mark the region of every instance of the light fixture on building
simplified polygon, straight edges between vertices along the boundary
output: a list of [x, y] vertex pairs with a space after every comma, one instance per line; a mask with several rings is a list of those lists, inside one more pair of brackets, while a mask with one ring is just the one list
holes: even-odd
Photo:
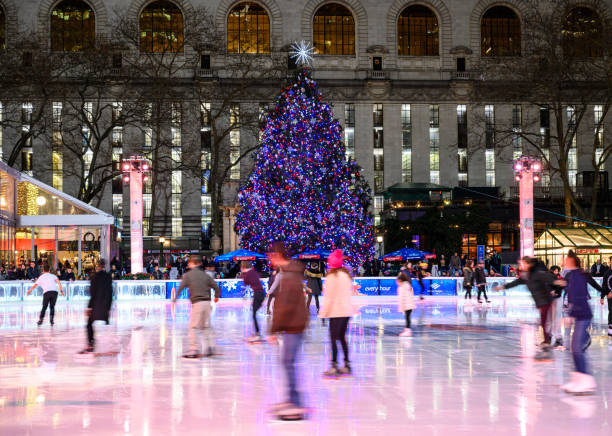
[[43, 196], [38, 196], [36, 199], [36, 204], [39, 206], [44, 206], [46, 203], [46, 198]]
[[159, 240], [160, 244], [164, 244], [166, 240], [164, 237], [159, 237]]
[[383, 241], [383, 237], [382, 235], [378, 235], [376, 238], [376, 239], [378, 243], [382, 243]]

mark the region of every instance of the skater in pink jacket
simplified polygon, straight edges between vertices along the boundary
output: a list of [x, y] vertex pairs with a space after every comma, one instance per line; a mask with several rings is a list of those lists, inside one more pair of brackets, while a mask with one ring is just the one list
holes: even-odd
[[[335, 250], [330, 255], [328, 259], [328, 272], [323, 287], [323, 292], [324, 298], [322, 307], [319, 313], [319, 318], [329, 318], [329, 325], [330, 337], [332, 345], [332, 367], [323, 374], [328, 377], [335, 377], [341, 375], [350, 375], [351, 371], [348, 347], [346, 340], [346, 333], [350, 317], [353, 315], [354, 311], [351, 300], [353, 293], [353, 281], [347, 269], [343, 268], [343, 254], [341, 250]], [[339, 369], [337, 365], [337, 359], [338, 353], [337, 342], [340, 342], [343, 350], [345, 362], [345, 366]]]

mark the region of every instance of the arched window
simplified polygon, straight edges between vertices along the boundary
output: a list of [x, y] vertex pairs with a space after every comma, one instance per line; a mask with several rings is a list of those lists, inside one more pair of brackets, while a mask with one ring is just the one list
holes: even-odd
[[494, 6], [486, 11], [481, 20], [481, 56], [519, 56], [521, 53], [521, 26], [519, 18], [513, 10], [504, 6]]
[[331, 3], [325, 5], [318, 9], [313, 18], [313, 36], [315, 52], [318, 54], [335, 55], [355, 55], [355, 24], [353, 15], [345, 6], [335, 3]]
[[603, 27], [602, 22], [598, 14], [593, 9], [585, 7], [576, 7], [571, 9], [562, 25], [563, 47], [565, 54], [570, 56], [587, 57], [598, 57], [603, 55], [603, 49], [602, 45], [603, 39]]
[[434, 12], [427, 7], [420, 5], [406, 7], [401, 13], [398, 20], [398, 55], [403, 56], [439, 56], [439, 29], [438, 20]]
[[181, 11], [174, 3], [164, 0], [159, 0], [151, 3], [146, 6], [141, 13], [140, 18], [140, 49], [142, 52], [155, 53], [172, 53], [183, 52], [183, 16]]
[[50, 33], [51, 45], [51, 49], [57, 51], [81, 51], [93, 47], [95, 43], [95, 15], [91, 6], [85, 2], [80, 0], [64, 0], [57, 5], [53, 10], [51, 14]]
[[265, 9], [259, 4], [252, 2], [244, 2], [235, 6], [230, 12], [227, 19], [227, 49], [229, 53], [270, 53], [270, 22], [269, 17]]
[[3, 9], [0, 5], [0, 49], [4, 49], [6, 46], [6, 17]]

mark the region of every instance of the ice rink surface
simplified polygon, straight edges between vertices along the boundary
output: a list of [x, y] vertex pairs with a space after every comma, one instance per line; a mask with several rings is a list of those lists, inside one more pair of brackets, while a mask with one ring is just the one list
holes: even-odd
[[[533, 360], [537, 338], [537, 313], [530, 299], [519, 297], [493, 297], [490, 305], [482, 307], [454, 297], [428, 297], [413, 313], [414, 338], [398, 338], [404, 324], [393, 297], [356, 297], [357, 314], [350, 323], [349, 338], [354, 377], [327, 381], [320, 374], [329, 366], [330, 352], [327, 329], [312, 315], [299, 367], [303, 395], [310, 412], [308, 421], [279, 423], [266, 413], [270, 404], [284, 400], [284, 376], [278, 360], [278, 345], [247, 345], [244, 340], [252, 332], [249, 301], [240, 300], [224, 301], [217, 305], [213, 319], [221, 356], [194, 361], [180, 359], [187, 346], [188, 302], [122, 302], [115, 304], [111, 326], [97, 328], [100, 348], [120, 350], [118, 356], [77, 359], [74, 354], [85, 345], [83, 303], [59, 303], [54, 327], [36, 326], [39, 304], [0, 304], [0, 435], [335, 435], [438, 435], [443, 436], [546, 435], [612, 435], [612, 343], [605, 334], [607, 309], [594, 300], [593, 342], [587, 353], [599, 386], [595, 396], [575, 397], [559, 391], [573, 365], [569, 351], [555, 351], [553, 362], [539, 363]], [[260, 321], [265, 325], [269, 321], [260, 310]]]

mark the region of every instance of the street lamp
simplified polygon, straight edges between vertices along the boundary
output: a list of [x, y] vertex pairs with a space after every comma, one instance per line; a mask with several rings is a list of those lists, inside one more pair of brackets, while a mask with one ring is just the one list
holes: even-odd
[[138, 273], [143, 271], [143, 244], [142, 231], [143, 209], [143, 181], [147, 182], [150, 168], [149, 162], [141, 156], [132, 156], [127, 159], [123, 160], [121, 167], [123, 174], [123, 181], [130, 184], [130, 236], [131, 270], [132, 273]]
[[541, 180], [542, 165], [540, 160], [534, 157], [528, 156], [523, 156], [514, 161], [514, 168], [515, 179], [519, 184], [520, 222], [520, 257], [526, 256], [533, 257], [534, 253], [534, 205], [533, 184]]
[[163, 256], [163, 252], [164, 244], [166, 240], [164, 237], [159, 237], [160, 249], [160, 267], [163, 267], [162, 262], [164, 258]]
[[383, 245], [384, 239], [383, 235], [378, 235], [377, 234], [376, 239], [378, 250], [378, 254], [379, 256], [383, 254]]

